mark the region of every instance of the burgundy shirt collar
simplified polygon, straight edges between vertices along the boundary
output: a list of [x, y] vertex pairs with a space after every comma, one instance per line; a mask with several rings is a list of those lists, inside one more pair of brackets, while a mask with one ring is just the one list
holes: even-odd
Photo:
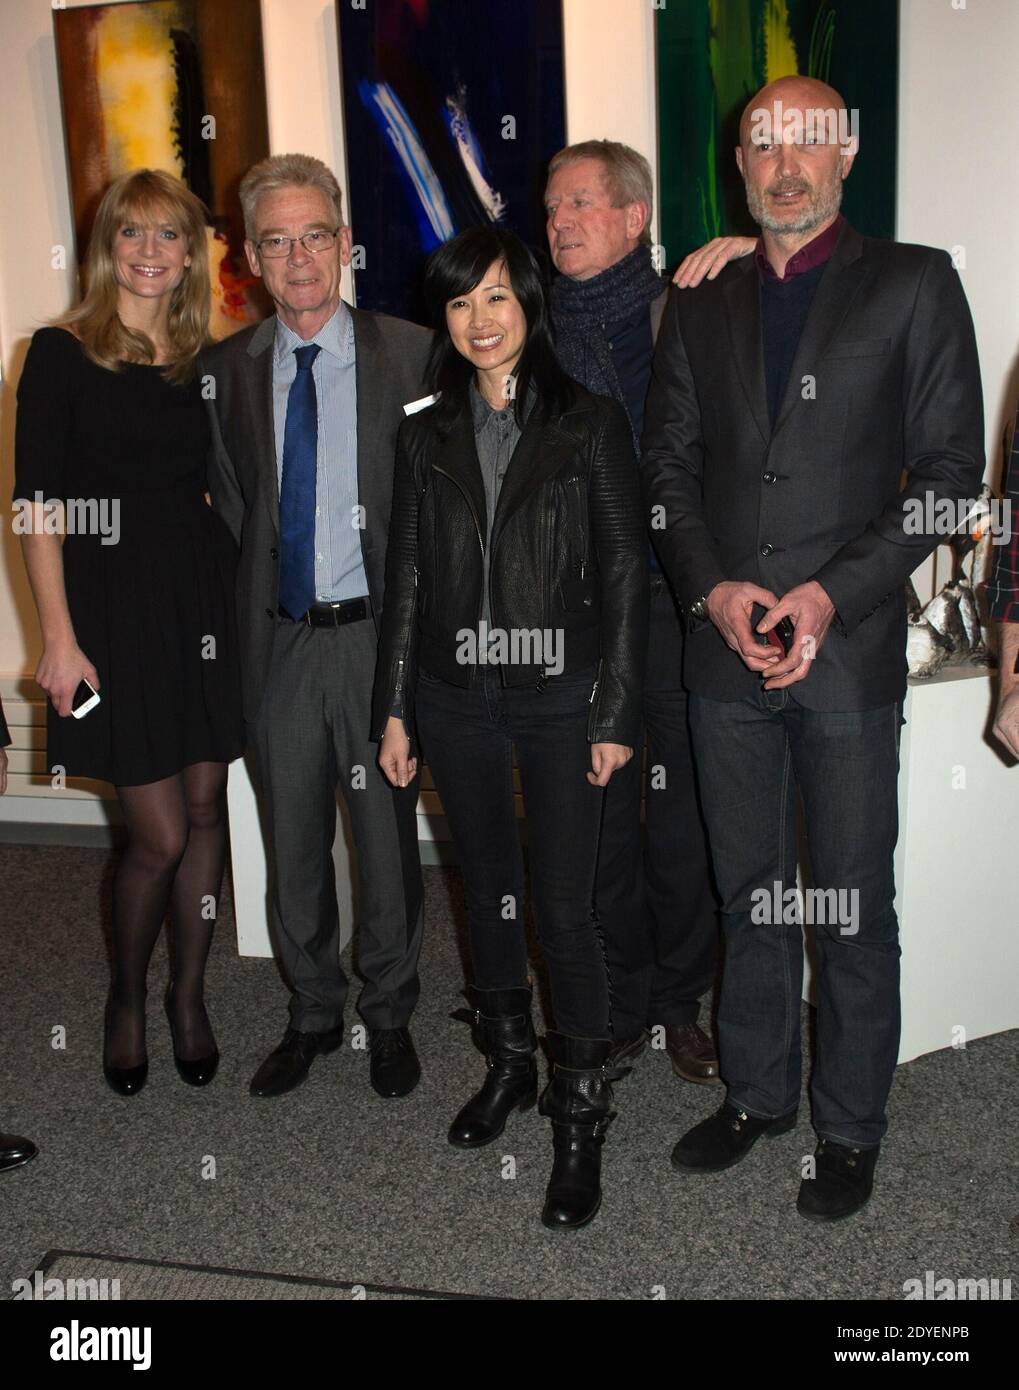
[[845, 221], [841, 212], [829, 227], [797, 251], [787, 263], [783, 277], [778, 276], [768, 260], [762, 236], [758, 238], [755, 250], [755, 258], [759, 277], [779, 280], [783, 283], [825, 262], [832, 254]]

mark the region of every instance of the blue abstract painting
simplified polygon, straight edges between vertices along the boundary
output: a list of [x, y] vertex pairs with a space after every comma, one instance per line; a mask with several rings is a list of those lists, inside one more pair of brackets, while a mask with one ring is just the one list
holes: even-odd
[[420, 283], [424, 259], [435, 247], [468, 226], [490, 221], [514, 230], [537, 251], [544, 250], [543, 188], [547, 162], [565, 143], [562, 20], [560, 0], [371, 0], [363, 8], [337, 0], [348, 176], [347, 213], [353, 227], [357, 305], [423, 322]]

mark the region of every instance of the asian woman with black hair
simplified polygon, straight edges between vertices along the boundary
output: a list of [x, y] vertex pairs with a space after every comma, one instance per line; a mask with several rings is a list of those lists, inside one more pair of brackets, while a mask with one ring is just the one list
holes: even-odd
[[548, 972], [555, 1026], [545, 1039], [554, 1070], [539, 1107], [553, 1121], [555, 1157], [542, 1219], [550, 1227], [580, 1227], [594, 1216], [600, 1203], [600, 1149], [611, 1112], [609, 981], [591, 902], [604, 786], [631, 756], [638, 729], [648, 598], [646, 544], [630, 428], [618, 404], [590, 393], [566, 376], [555, 361], [541, 272], [519, 238], [492, 226], [467, 230], [435, 251], [426, 270], [425, 291], [436, 333], [428, 374], [437, 402], [406, 419], [399, 434], [373, 722], [383, 770], [394, 785], [406, 785], [416, 770], [415, 723], [462, 863], [466, 888], [476, 1024], [489, 1066], [484, 1084], [453, 1120], [449, 1141], [473, 1149], [497, 1138], [512, 1110], [533, 1104], [537, 1094], [536, 1046], [524, 929], [524, 868], [515, 814], [512, 763], [515, 752], [527, 822], [529, 871], [539, 944]]

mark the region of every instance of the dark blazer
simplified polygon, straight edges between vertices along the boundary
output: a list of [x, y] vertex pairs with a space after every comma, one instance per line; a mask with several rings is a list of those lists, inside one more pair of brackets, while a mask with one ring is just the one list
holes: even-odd
[[[213, 346], [202, 355], [201, 372], [214, 380], [214, 397], [209, 402], [213, 438], [209, 464], [209, 484], [213, 502], [240, 547], [237, 600], [245, 720], [254, 722], [261, 704], [277, 621], [279, 573], [279, 507], [272, 388], [273, 354], [276, 320], [274, 316]], [[432, 334], [418, 325], [350, 307], [354, 328], [356, 367], [358, 497], [366, 519], [359, 538], [377, 626], [383, 612], [385, 560], [391, 504], [396, 433], [404, 414], [402, 406], [425, 396], [424, 371]]]
[[[798, 703], [816, 710], [861, 710], [902, 699], [907, 674], [904, 581], [943, 537], [908, 533], [906, 499], [976, 497], [984, 468], [981, 382], [972, 322], [958, 275], [944, 251], [862, 237], [847, 223], [817, 286], [773, 432], [766, 403], [758, 272], [753, 255], [731, 264], [716, 279], [693, 290], [673, 290], [658, 342], [642, 437], [642, 481], [652, 525], [657, 551], [685, 609], [723, 580], [751, 581], [781, 596], [799, 583], [816, 578], [835, 604], [837, 616], [807, 678], [791, 688]], [[686, 642], [684, 677], [689, 690], [718, 700], [735, 700], [759, 690], [759, 680], [727, 646], [713, 624], [691, 621]]]
[[[564, 673], [599, 664], [588, 729], [590, 741], [637, 744], [648, 623], [648, 564], [630, 425], [620, 405], [574, 384], [569, 408], [547, 417], [535, 406], [510, 460], [493, 521], [490, 555], [491, 626], [508, 631], [561, 633]], [[373, 735], [380, 738], [396, 698], [402, 698], [406, 727], [413, 729], [413, 696], [418, 665], [447, 682], [468, 686], [476, 669], [457, 658], [463, 632], [477, 633], [482, 601], [484, 537], [487, 531], [486, 499], [470, 411], [464, 410], [444, 438], [436, 426], [435, 409], [409, 417], [399, 434], [387, 579], [389, 598], [379, 650], [373, 713]], [[535, 684], [543, 675], [541, 661], [504, 665], [502, 677], [509, 685]]]

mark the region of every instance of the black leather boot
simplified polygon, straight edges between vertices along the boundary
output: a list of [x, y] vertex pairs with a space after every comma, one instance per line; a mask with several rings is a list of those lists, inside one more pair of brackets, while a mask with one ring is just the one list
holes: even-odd
[[466, 1015], [475, 1027], [477, 1041], [485, 1054], [488, 1071], [483, 1086], [460, 1110], [449, 1129], [448, 1141], [456, 1147], [470, 1149], [486, 1145], [502, 1134], [509, 1114], [515, 1109], [525, 1110], [535, 1103], [537, 1096], [536, 1038], [531, 1017], [531, 988], [522, 987], [508, 990], [471, 990], [471, 998], [476, 1004], [474, 1015]]
[[582, 1038], [551, 1031], [545, 1038], [553, 1067], [552, 1077], [541, 1098], [540, 1112], [553, 1120], [554, 1160], [541, 1222], [553, 1229], [576, 1229], [592, 1220], [601, 1205], [601, 1152], [605, 1131], [616, 1114], [610, 1109], [612, 1100], [611, 1081], [621, 1079], [631, 1069], [609, 1065], [612, 1038]]

